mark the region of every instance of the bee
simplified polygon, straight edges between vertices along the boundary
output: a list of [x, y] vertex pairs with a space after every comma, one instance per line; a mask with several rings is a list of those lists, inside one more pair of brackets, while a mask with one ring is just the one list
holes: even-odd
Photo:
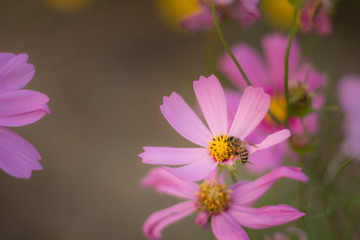
[[257, 146], [249, 142], [240, 140], [240, 139], [233, 136], [230, 136], [228, 140], [230, 144], [233, 149], [234, 153], [235, 156], [239, 156], [240, 159], [242, 164], [245, 165], [248, 161], [248, 152], [245, 146], [248, 145], [255, 147], [257, 147]]

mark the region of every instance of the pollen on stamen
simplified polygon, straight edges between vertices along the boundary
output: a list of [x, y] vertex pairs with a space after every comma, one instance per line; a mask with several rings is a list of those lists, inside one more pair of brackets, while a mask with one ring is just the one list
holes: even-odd
[[205, 212], [207, 212], [209, 215], [216, 214], [220, 213], [225, 210], [227, 206], [231, 203], [231, 199], [230, 196], [231, 190], [226, 190], [226, 188], [224, 184], [219, 184], [215, 179], [212, 183], [208, 180], [203, 182], [203, 183], [199, 185], [199, 191], [197, 194], [200, 205], [199, 210]]
[[220, 163], [229, 159], [231, 159], [235, 156], [233, 155], [234, 151], [232, 146], [228, 140], [229, 137], [227, 133], [226, 135], [221, 134], [220, 136], [216, 134], [216, 138], [212, 137], [212, 142], [209, 142], [209, 151], [211, 155], [216, 161]]

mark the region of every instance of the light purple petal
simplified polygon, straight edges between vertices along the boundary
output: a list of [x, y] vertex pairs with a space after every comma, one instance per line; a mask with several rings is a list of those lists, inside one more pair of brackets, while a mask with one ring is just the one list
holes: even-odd
[[240, 0], [230, 8], [228, 9], [227, 14], [232, 18], [238, 21], [239, 24], [243, 27], [249, 27], [255, 22], [259, 20], [260, 20], [261, 16], [260, 12], [258, 8], [258, 0]]
[[147, 187], [152, 187], [160, 193], [166, 193], [178, 197], [188, 199], [196, 199], [196, 193], [199, 189], [198, 185], [193, 182], [187, 182], [183, 181], [171, 174], [166, 170], [160, 167], [159, 168], [155, 168], [148, 172], [147, 174], [141, 181], [142, 186]]
[[238, 187], [237, 184], [230, 187], [232, 190], [231, 197], [233, 205], [251, 205], [267, 191], [278, 179], [283, 178], [288, 178], [296, 180], [303, 182], [307, 182], [308, 178], [305, 174], [301, 172], [301, 168], [293, 167], [279, 167], [274, 170], [252, 182], [242, 183]]
[[[205, 7], [199, 12], [193, 13], [186, 16], [183, 19], [180, 23], [181, 27], [189, 31], [194, 32], [198, 32], [206, 30], [212, 28], [214, 24], [212, 13], [210, 7]], [[220, 17], [221, 15], [218, 11], [216, 16]]]
[[168, 171], [184, 181], [198, 181], [208, 176], [212, 170], [216, 168], [217, 164], [217, 162], [210, 157], [210, 155], [209, 154], [208, 158], [198, 159], [198, 160], [191, 163], [182, 167], [173, 168], [165, 167], [164, 168], [168, 170]]
[[175, 130], [184, 137], [189, 140], [198, 145], [207, 147], [210, 140], [212, 136], [210, 132], [204, 124], [195, 113], [183, 99], [181, 96], [174, 92], [168, 97], [164, 97], [164, 103], [160, 107], [161, 111], [166, 119]]
[[267, 136], [260, 144], [256, 144], [256, 147], [250, 146], [248, 146], [249, 154], [252, 154], [259, 150], [265, 149], [282, 142], [286, 140], [286, 139], [290, 137], [290, 131], [286, 129], [283, 129]]
[[248, 240], [249, 238], [247, 234], [244, 230], [237, 222], [233, 217], [226, 212], [221, 212], [223, 213], [212, 216], [211, 224], [213, 233], [218, 240]]
[[208, 78], [201, 76], [199, 81], [194, 81], [193, 85], [195, 93], [203, 114], [210, 129], [214, 137], [216, 134], [219, 135], [222, 133], [226, 133], [228, 129], [227, 109], [225, 97], [224, 92], [218, 79], [213, 75]]
[[[253, 85], [253, 86], [258, 87], [264, 87], [266, 79], [264, 65], [257, 51], [249, 46], [240, 44], [233, 47], [232, 51], [235, 57], [236, 58]], [[242, 75], [237, 67], [233, 61], [226, 52], [219, 60], [219, 67], [222, 72], [236, 85], [241, 89], [244, 89], [248, 86]]]
[[4, 127], [0, 127], [0, 168], [9, 174], [15, 177], [20, 178], [30, 178], [32, 170], [42, 170], [42, 167], [39, 162], [41, 159], [39, 152], [27, 141], [23, 138], [14, 132]]
[[152, 239], [161, 239], [161, 231], [166, 227], [172, 223], [177, 221], [189, 215], [196, 210], [197, 206], [196, 202], [192, 201], [187, 201], [175, 205], [165, 209], [161, 210], [150, 215], [145, 222], [143, 226], [143, 232], [147, 238]]
[[138, 155], [142, 158], [143, 163], [155, 165], [180, 165], [187, 164], [203, 159], [209, 159], [210, 157], [208, 148], [181, 148], [159, 147], [143, 147], [144, 152]]
[[[284, 59], [287, 46], [288, 38], [289, 37], [277, 34], [272, 34], [263, 39], [262, 43], [265, 56], [268, 74], [268, 77], [271, 81], [276, 89], [283, 92], [284, 67]], [[293, 73], [295, 73], [299, 63], [300, 57], [300, 53], [298, 45], [296, 41], [293, 41], [290, 52], [289, 59], [289, 73], [290, 77]]]
[[233, 122], [229, 132], [229, 136], [235, 136], [243, 140], [255, 129], [265, 116], [269, 108], [270, 104], [270, 96], [264, 93], [263, 89], [259, 88], [247, 87], [244, 92], [241, 99], [240, 103]]
[[229, 126], [231, 126], [237, 110], [241, 99], [241, 95], [240, 92], [236, 91], [229, 90], [225, 90], [225, 97], [226, 99], [228, 116]]
[[45, 94], [38, 92], [30, 90], [17, 90], [13, 91], [0, 93], [0, 126], [6, 126], [13, 127], [26, 125], [37, 121], [50, 112], [48, 106], [45, 104], [50, 100]]
[[205, 212], [200, 212], [197, 216], [195, 220], [196, 224], [197, 224], [204, 228], [207, 228], [209, 223], [208, 218], [209, 220], [209, 215]]
[[230, 206], [229, 212], [238, 223], [243, 226], [254, 229], [262, 229], [284, 224], [296, 220], [301, 217], [305, 215], [305, 214], [292, 207], [288, 205], [282, 204], [271, 206], [265, 206], [257, 209], [248, 207], [240, 206]]
[[317, 15], [314, 20], [314, 24], [316, 29], [317, 29], [318, 34], [323, 36], [330, 35], [332, 32], [333, 31], [331, 22], [329, 14], [325, 9], [320, 9], [322, 10], [318, 11]]
[[18, 90], [22, 88], [29, 82], [30, 82], [34, 75], [35, 69], [33, 65], [27, 63], [28, 58], [28, 54], [23, 54], [15, 55], [11, 53], [1, 53], [0, 60], [0, 93], [8, 91]]
[[217, 166], [216, 168], [212, 170], [209, 174], [204, 180], [209, 180], [207, 181], [214, 182], [212, 181], [217, 180], [217, 182], [221, 184], [224, 183], [224, 177], [225, 179], [224, 172], [221, 172], [218, 179], [217, 178], [219, 169]]
[[285, 153], [287, 146], [286, 142], [282, 142], [270, 148], [264, 149], [262, 151], [258, 151], [253, 154], [249, 157], [249, 161], [253, 163], [254, 164], [247, 164], [246, 167], [249, 171], [258, 174], [264, 173], [265, 171], [275, 169], [273, 168], [279, 167], [284, 160]]
[[311, 68], [308, 72], [305, 80], [309, 86], [309, 92], [312, 92], [323, 86], [324, 86], [325, 82], [325, 78], [323, 74], [323, 73], [320, 72], [313, 68]]

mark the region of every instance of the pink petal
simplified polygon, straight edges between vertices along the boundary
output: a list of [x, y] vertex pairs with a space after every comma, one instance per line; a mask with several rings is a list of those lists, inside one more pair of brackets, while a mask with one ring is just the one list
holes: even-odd
[[164, 169], [159, 167], [160, 168], [155, 168], [150, 171], [141, 181], [142, 186], [147, 187], [152, 187], [160, 193], [166, 193], [178, 197], [188, 199], [196, 199], [196, 192], [200, 189], [196, 183], [183, 181], [171, 174]]
[[27, 141], [23, 138], [14, 132], [4, 127], [0, 127], [0, 168], [9, 174], [15, 177], [20, 178], [30, 178], [32, 170], [42, 170], [42, 167], [39, 162], [41, 159], [39, 152]]
[[212, 170], [216, 168], [217, 164], [217, 162], [212, 159], [210, 155], [206, 158], [200, 159], [182, 167], [173, 168], [165, 167], [164, 168], [168, 170], [168, 171], [184, 181], [198, 181], [205, 178], [205, 177], [209, 175]]
[[282, 204], [271, 206], [265, 206], [257, 209], [248, 207], [240, 206], [231, 206], [229, 210], [229, 214], [231, 214], [237, 221], [240, 225], [250, 228], [255, 229], [262, 229], [284, 224], [296, 220], [301, 217], [305, 215], [305, 214], [292, 207], [288, 205]]
[[221, 212], [223, 213], [212, 216], [211, 222], [212, 230], [215, 236], [218, 240], [248, 240], [249, 238], [247, 234], [244, 230], [237, 222], [233, 217], [226, 212]]
[[196, 224], [199, 225], [204, 228], [207, 228], [209, 223], [208, 218], [209, 220], [209, 215], [205, 212], [200, 212], [197, 216], [195, 220]]
[[227, 105], [228, 119], [230, 127], [231, 126], [237, 110], [241, 99], [241, 95], [238, 91], [226, 90], [225, 91], [225, 97]]
[[175, 205], [165, 209], [161, 210], [150, 215], [145, 222], [143, 226], [143, 232], [147, 238], [152, 239], [161, 239], [161, 231], [166, 227], [172, 223], [177, 221], [189, 215], [196, 210], [197, 206], [196, 202], [192, 201], [187, 201]]
[[188, 164], [197, 161], [201, 159], [210, 159], [209, 150], [206, 148], [181, 148], [159, 147], [143, 147], [144, 152], [139, 155], [142, 159], [143, 163], [155, 165], [179, 165]]
[[270, 148], [264, 149], [262, 151], [258, 151], [253, 154], [249, 157], [249, 161], [253, 163], [254, 164], [247, 164], [246, 167], [249, 171], [258, 174], [264, 173], [265, 171], [275, 169], [273, 168], [279, 167], [284, 160], [285, 154], [285, 153], [287, 146], [286, 142], [282, 142]]
[[[288, 38], [289, 37], [277, 34], [272, 34], [263, 39], [262, 45], [263, 45], [264, 52], [267, 66], [268, 66], [268, 77], [272, 82], [274, 87], [279, 91], [283, 91], [284, 67], [284, 59], [287, 46]], [[298, 66], [300, 58], [300, 54], [298, 45], [296, 41], [293, 41], [290, 52], [289, 59], [289, 75], [295, 72]]]
[[264, 93], [263, 89], [259, 88], [247, 87], [244, 92], [241, 99], [240, 103], [233, 122], [229, 132], [229, 136], [235, 136], [243, 140], [254, 130], [265, 116], [269, 108], [270, 104], [270, 96]]
[[227, 109], [226, 104], [224, 93], [220, 83], [217, 78], [213, 74], [208, 78], [201, 76], [199, 81], [193, 81], [194, 89], [195, 93], [203, 114], [210, 129], [214, 137], [217, 134], [226, 133], [228, 129]]
[[313, 68], [311, 68], [308, 72], [305, 80], [309, 86], [309, 92], [312, 92], [323, 86], [324, 86], [325, 82], [325, 78], [323, 74], [323, 73], [320, 72]]
[[178, 93], [173, 92], [169, 97], [164, 97], [164, 103], [160, 107], [161, 111], [166, 119], [175, 130], [184, 137], [196, 144], [207, 147], [208, 143], [212, 136], [210, 132], [200, 119], [183, 99], [182, 97], [177, 94]]
[[260, 12], [258, 8], [258, 0], [240, 0], [232, 6], [228, 8], [227, 13], [230, 17], [238, 21], [238, 22], [243, 28], [249, 27], [255, 22], [259, 20], [260, 20], [261, 16]]
[[11, 53], [1, 53], [0, 60], [0, 93], [8, 91], [18, 90], [22, 88], [29, 82], [30, 82], [34, 75], [35, 69], [33, 65], [27, 63], [28, 58], [28, 54], [23, 54], [15, 55]]
[[219, 176], [219, 178], [217, 178], [219, 169], [217, 166], [216, 168], [212, 170], [209, 174], [204, 180], [209, 180], [207, 181], [214, 182], [212, 181], [217, 180], [217, 182], [221, 184], [222, 183], [224, 183], [224, 172], [221, 172]]
[[274, 170], [252, 182], [242, 183], [238, 187], [236, 184], [230, 187], [233, 190], [231, 194], [233, 205], [250, 205], [253, 203], [265, 193], [278, 179], [283, 178], [288, 178], [304, 182], [308, 180], [307, 176], [301, 172], [301, 168], [291, 167], [279, 167]]
[[[249, 46], [245, 45], [237, 45], [232, 48], [233, 53], [236, 58], [253, 85], [256, 87], [264, 87], [265, 82], [266, 78], [263, 62], [258, 54], [254, 49]], [[248, 86], [242, 75], [237, 67], [233, 61], [226, 52], [220, 59], [219, 63], [219, 67], [222, 72], [236, 85], [242, 90]]]
[[50, 113], [48, 106], [45, 104], [50, 100], [46, 95], [39, 92], [34, 91], [30, 90], [19, 90], [13, 91], [0, 93], [0, 125], [13, 127], [26, 125], [37, 121], [43, 117], [46, 114]]
[[314, 24], [317, 30], [318, 34], [323, 36], [330, 35], [332, 32], [332, 26], [329, 14], [326, 10], [322, 9], [317, 13], [316, 19], [315, 17], [314, 22]]
[[306, 130], [310, 133], [315, 134], [318, 130], [318, 117], [316, 113], [313, 113], [308, 115], [304, 118], [304, 122]]
[[290, 137], [290, 131], [286, 129], [283, 129], [267, 136], [260, 144], [256, 144], [256, 147], [250, 146], [248, 146], [249, 152], [249, 154], [252, 154], [259, 150], [265, 149], [282, 142], [286, 140], [286, 139]]
[[359, 105], [360, 99], [360, 77], [356, 76], [349, 75], [342, 78], [339, 84], [338, 89], [339, 98], [340, 106], [343, 110], [346, 116], [350, 118], [360, 116], [360, 109]]
[[[204, 8], [199, 12], [193, 13], [183, 18], [183, 19], [180, 23], [181, 27], [189, 31], [194, 32], [198, 32], [206, 30], [212, 28], [214, 24], [213, 19], [212, 13], [210, 8]], [[222, 15], [218, 12], [217, 15], [219, 17]]]

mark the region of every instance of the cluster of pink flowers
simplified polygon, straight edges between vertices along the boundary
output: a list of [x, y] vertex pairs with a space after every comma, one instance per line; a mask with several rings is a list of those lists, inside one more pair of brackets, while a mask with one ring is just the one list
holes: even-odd
[[[209, 129], [204, 124], [201, 120], [183, 99], [177, 93], [173, 93], [168, 97], [164, 97], [164, 103], [160, 108], [164, 116], [173, 128], [184, 137], [202, 147], [196, 148], [144, 147], [144, 152], [140, 154], [143, 163], [158, 165], [184, 165], [176, 168], [163, 167], [152, 170], [143, 180], [143, 185], [154, 187], [156, 190], [189, 200], [153, 214], [146, 221], [143, 229], [146, 236], [151, 239], [159, 239], [161, 235], [161, 230], [169, 224], [186, 216], [197, 210], [199, 212], [196, 222], [204, 227], [210, 219], [214, 235], [219, 239], [249, 239], [242, 226], [257, 229], [283, 224], [297, 219], [305, 214], [287, 205], [266, 206], [256, 209], [248, 207], [268, 190], [271, 185], [279, 178], [285, 177], [305, 182], [307, 178], [299, 168], [289, 167], [280, 167], [252, 182], [241, 181], [227, 188], [224, 183], [222, 177], [217, 178], [219, 167], [234, 170], [239, 160], [243, 160], [243, 151], [246, 155], [246, 160], [243, 164], [247, 164], [247, 158], [257, 164], [252, 158], [252, 154], [263, 151], [287, 139], [290, 135], [289, 130], [285, 129], [269, 134], [258, 142], [248, 142], [247, 138], [265, 117], [270, 106], [270, 97], [262, 88], [246, 87], [234, 115], [228, 120], [229, 113], [224, 91], [216, 77], [212, 75], [208, 78], [200, 77], [199, 81], [194, 81], [194, 90], [202, 112]], [[232, 145], [235, 138], [240, 142], [239, 149]], [[193, 182], [205, 179], [200, 185]]]
[[[289, 64], [289, 73], [290, 107], [291, 115], [287, 116], [283, 77], [284, 71], [284, 59], [288, 38], [278, 34], [273, 34], [265, 37], [262, 42], [264, 54], [264, 61], [260, 56], [252, 47], [242, 44], [235, 45], [232, 50], [239, 63], [243, 65], [244, 70], [252, 81], [253, 85], [257, 87], [262, 87], [271, 97], [271, 104], [269, 112], [273, 115], [270, 117], [269, 115], [261, 122], [256, 134], [250, 137], [257, 139], [260, 136], [268, 134], [275, 129], [280, 129], [284, 128], [284, 123], [287, 117], [289, 117], [289, 127], [292, 134], [291, 143], [298, 148], [305, 148], [309, 143], [310, 135], [316, 133], [317, 129], [318, 115], [312, 111], [318, 109], [324, 104], [324, 99], [321, 88], [324, 84], [325, 80], [324, 76], [309, 63], [301, 59], [299, 46], [295, 41], [290, 51]], [[255, 154], [254, 158], [262, 164], [248, 166], [251, 170], [260, 173], [264, 171], [280, 165], [285, 153], [286, 147], [284, 143], [267, 150], [262, 154]], [[240, 90], [246, 87], [243, 77], [239, 72], [236, 66], [228, 54], [224, 54], [219, 61], [219, 68]], [[230, 91], [226, 93], [228, 100], [230, 109], [234, 109], [240, 98], [240, 93]]]
[[24, 54], [15, 55], [11, 53], [0, 53], [0, 143], [0, 168], [10, 175], [20, 178], [30, 178], [32, 170], [41, 170], [42, 168], [39, 162], [41, 158], [39, 153], [30, 143], [20, 136], [6, 127], [17, 127], [27, 125], [35, 122], [51, 112], [47, 104], [49, 98], [44, 94], [36, 91], [23, 89], [32, 79], [36, 70], [32, 64], [27, 63], [28, 55]]
[[[319, 35], [329, 35], [332, 31], [332, 25], [330, 19], [330, 14], [334, 5], [333, 0], [307, 0], [302, 3], [299, 19], [299, 23], [302, 29], [306, 33], [310, 33], [314, 27]], [[243, 27], [249, 27], [253, 24], [261, 19], [261, 14], [259, 8], [260, 0], [212, 0], [216, 9], [216, 14], [218, 18], [228, 17], [235, 20]], [[200, 10], [189, 14], [182, 20], [180, 24], [183, 28], [193, 32], [203, 31], [212, 28], [214, 25], [212, 13], [210, 4], [211, 0], [198, 0], [198, 3]]]
[[[162, 165], [151, 170], [142, 180], [142, 186], [183, 199], [185, 201], [149, 215], [143, 226], [144, 235], [150, 239], [161, 239], [163, 228], [197, 211], [196, 223], [202, 227], [210, 226], [216, 238], [223, 240], [236, 239], [245, 240], [250, 238], [243, 228], [261, 229], [284, 224], [299, 219], [307, 214], [288, 205], [282, 204], [253, 208], [252, 205], [269, 190], [278, 179], [285, 178], [306, 182], [308, 178], [299, 167], [282, 166], [286, 158], [297, 164], [304, 164], [304, 156], [314, 144], [314, 139], [319, 131], [320, 110], [324, 110], [325, 97], [323, 89], [326, 83], [324, 74], [318, 70], [307, 60], [302, 58], [299, 44], [294, 38], [298, 24], [305, 33], [316, 29], [319, 35], [329, 35], [332, 31], [329, 14], [333, 7], [333, 0], [307, 0], [303, 1], [290, 1], [295, 11], [289, 37], [278, 34], [269, 34], [262, 39], [263, 55], [246, 44], [237, 44], [230, 48], [218, 24], [215, 28], [227, 52], [220, 56], [218, 66], [221, 72], [236, 86], [238, 90], [224, 90], [216, 76], [202, 77], [192, 83], [197, 101], [198, 114], [175, 92], [164, 98], [160, 107], [162, 114], [175, 131], [197, 146], [192, 148], [164, 147], [145, 146], [140, 156], [143, 163], [153, 165]], [[249, 26], [261, 18], [258, 0], [198, 0], [202, 10], [185, 18], [181, 23], [183, 27], [191, 31], [201, 31], [213, 27], [217, 20], [227, 16], [236, 20], [243, 26]], [[359, 106], [360, 78], [348, 75], [342, 81], [339, 88], [340, 104], [345, 115], [344, 124], [345, 140], [342, 147], [345, 153], [359, 159], [360, 153], [360, 110]], [[290, 239], [287, 235], [296, 235], [299, 239], [307, 240], [307, 233], [301, 229], [291, 226], [284, 233], [276, 232], [272, 235], [265, 235], [265, 239]], [[332, 172], [332, 167], [326, 166], [324, 170], [316, 166], [319, 180], [326, 191], [329, 187], [328, 174], [337, 177], [343, 168]], [[242, 179], [238, 182], [234, 176], [241, 167], [256, 174], [258, 178], [252, 181]], [[233, 185], [226, 184], [223, 177], [228, 172], [232, 177]], [[303, 211], [304, 207], [301, 201], [299, 205]]]

